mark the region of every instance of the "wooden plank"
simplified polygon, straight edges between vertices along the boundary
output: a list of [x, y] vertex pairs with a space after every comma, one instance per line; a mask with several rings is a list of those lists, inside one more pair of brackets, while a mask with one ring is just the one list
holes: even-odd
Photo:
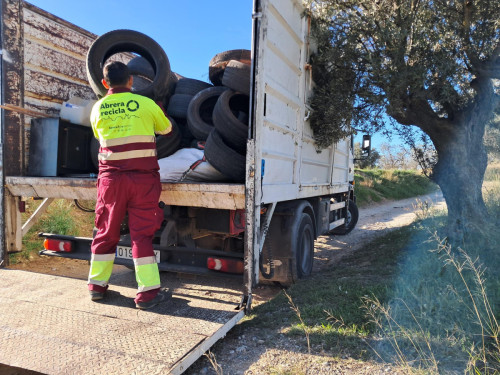
[[47, 209], [54, 199], [52, 198], [45, 198], [38, 208], [36, 210], [24, 224], [23, 223], [22, 230], [22, 236], [24, 237], [39, 218]]
[[[159, 199], [166, 204], [171, 205], [224, 209], [245, 209], [245, 186], [241, 184], [203, 183], [162, 183], [162, 193]], [[92, 179], [53, 177], [28, 177], [6, 176], [6, 185], [11, 194], [15, 196], [30, 197], [94, 200], [96, 200], [96, 180]]]
[[245, 190], [244, 185], [232, 184], [211, 184], [205, 183], [181, 184], [163, 183], [160, 199], [168, 205], [174, 205], [224, 209], [245, 209]]
[[22, 251], [22, 237], [21, 214], [19, 211], [19, 205], [20, 197], [14, 196], [7, 191], [5, 191], [5, 242], [7, 250], [7, 253], [11, 252]]

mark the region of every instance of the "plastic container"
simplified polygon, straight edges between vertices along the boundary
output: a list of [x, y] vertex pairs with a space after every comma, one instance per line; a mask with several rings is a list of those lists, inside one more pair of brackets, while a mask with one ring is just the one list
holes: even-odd
[[87, 126], [91, 126], [90, 121], [90, 115], [93, 105], [97, 102], [94, 100], [88, 100], [77, 97], [71, 97], [67, 102], [63, 102], [61, 107], [60, 114], [60, 118], [71, 123], [81, 125]]

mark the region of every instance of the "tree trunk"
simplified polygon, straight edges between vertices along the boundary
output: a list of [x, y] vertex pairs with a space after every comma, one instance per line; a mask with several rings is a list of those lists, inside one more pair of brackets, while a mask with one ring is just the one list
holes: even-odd
[[488, 215], [482, 192], [482, 186], [487, 163], [487, 155], [483, 140], [485, 126], [486, 122], [481, 113], [470, 111], [467, 116], [463, 116], [460, 123], [455, 123], [453, 134], [442, 134], [437, 138], [433, 139], [438, 155], [438, 162], [434, 168], [433, 178], [440, 187], [442, 191], [448, 207], [448, 234], [451, 239], [460, 240], [467, 232], [484, 226], [488, 221]]

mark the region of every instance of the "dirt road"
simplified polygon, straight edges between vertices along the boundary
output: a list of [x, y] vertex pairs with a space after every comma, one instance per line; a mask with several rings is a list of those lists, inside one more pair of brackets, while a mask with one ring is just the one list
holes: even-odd
[[358, 249], [375, 238], [384, 234], [391, 230], [410, 224], [415, 220], [417, 213], [422, 209], [419, 207], [427, 205], [437, 210], [443, 210], [447, 207], [440, 191], [423, 196], [396, 201], [389, 201], [359, 209], [359, 220], [357, 225], [352, 232], [344, 236], [322, 236], [316, 241], [315, 254], [315, 272], [319, 271], [336, 263], [344, 256], [350, 252]]

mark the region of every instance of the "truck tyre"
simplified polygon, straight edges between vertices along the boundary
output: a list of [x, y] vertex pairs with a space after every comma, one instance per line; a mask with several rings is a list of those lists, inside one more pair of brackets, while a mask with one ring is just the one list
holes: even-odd
[[[133, 82], [132, 91], [136, 92], [147, 89], [147, 87], [151, 85], [155, 77], [155, 72], [148, 60], [141, 56], [137, 56], [129, 61], [127, 64], [130, 73], [133, 77], [134, 81]], [[170, 72], [169, 76], [166, 83], [166, 88], [165, 97], [167, 98], [171, 96], [174, 92], [177, 80], [178, 80], [174, 72]], [[166, 98], [162, 98], [163, 101]]]
[[235, 50], [230, 50], [219, 53], [214, 56], [209, 63], [209, 78], [212, 83], [217, 86], [222, 85], [222, 80], [225, 68], [230, 60], [234, 60], [249, 64], [251, 63], [251, 51], [244, 49], [237, 49]]
[[231, 60], [227, 65], [224, 72], [222, 80], [222, 85], [244, 94], [249, 95], [250, 91], [250, 65], [235, 60]]
[[166, 110], [168, 115], [173, 117], [177, 119], [186, 120], [187, 116], [189, 104], [193, 97], [194, 96], [183, 94], [173, 94], [168, 103], [167, 110]]
[[103, 77], [102, 68], [106, 62], [112, 55], [123, 52], [131, 52], [139, 54], [147, 60], [153, 68], [155, 75], [151, 85], [145, 89], [135, 92], [141, 95], [147, 96], [155, 100], [160, 100], [165, 94], [168, 89], [168, 82], [170, 75], [170, 64], [167, 55], [158, 43], [146, 35], [136, 31], [130, 30], [114, 30], [102, 35], [94, 41], [89, 50], [87, 56], [87, 76], [92, 89], [98, 97], [102, 97], [106, 95], [107, 89], [102, 85], [101, 81]]
[[180, 148], [182, 139], [179, 127], [176, 122], [172, 120], [172, 129], [171, 134], [157, 136], [156, 139], [157, 159], [161, 159], [169, 156], [176, 152]]
[[[353, 200], [349, 200], [348, 207], [347, 215], [345, 224], [330, 231], [329, 234], [345, 235], [351, 232], [355, 227], [358, 221], [359, 215], [359, 211], [356, 204]], [[332, 214], [331, 212], [330, 221], [332, 223]]]
[[[316, 236], [316, 232], [313, 219], [314, 212], [309, 202], [301, 200], [280, 203], [276, 209], [265, 241], [262, 253], [264, 257], [261, 261], [265, 267], [268, 262], [269, 253], [271, 254], [275, 267], [271, 277], [266, 277], [261, 271], [261, 276], [260, 280], [264, 282], [278, 282], [284, 286], [288, 286], [296, 282], [300, 279], [310, 276], [312, 272], [314, 260], [314, 241]], [[268, 270], [266, 273], [271, 274]]]
[[177, 81], [177, 84], [175, 90], [175, 94], [195, 95], [201, 91], [209, 88], [214, 86], [209, 83], [202, 81], [194, 79], [186, 78], [182, 78]]
[[246, 145], [248, 137], [248, 123], [249, 101], [248, 96], [230, 90], [226, 90], [219, 98], [215, 106], [213, 113], [213, 122], [215, 127], [228, 145], [238, 151], [244, 153], [246, 149]]
[[296, 221], [296, 227], [292, 229], [296, 237], [292, 243], [295, 243], [295, 257], [297, 276], [300, 279], [311, 275], [314, 258], [314, 239], [315, 239], [313, 222], [310, 215], [307, 213], [303, 212], [299, 220]]
[[228, 90], [226, 87], [211, 87], [201, 91], [193, 97], [189, 104], [187, 112], [187, 122], [189, 130], [194, 137], [199, 140], [206, 140], [211, 131], [214, 129], [213, 116], [214, 109], [221, 94]]
[[128, 61], [127, 66], [131, 75], [135, 75], [142, 76], [150, 80], [154, 80], [155, 74], [154, 70], [148, 60], [141, 56], [138, 56]]
[[208, 162], [221, 173], [235, 182], [243, 182], [245, 179], [245, 172], [246, 156], [239, 153], [225, 144], [222, 138], [215, 128], [208, 136], [205, 146], [204, 154]]

